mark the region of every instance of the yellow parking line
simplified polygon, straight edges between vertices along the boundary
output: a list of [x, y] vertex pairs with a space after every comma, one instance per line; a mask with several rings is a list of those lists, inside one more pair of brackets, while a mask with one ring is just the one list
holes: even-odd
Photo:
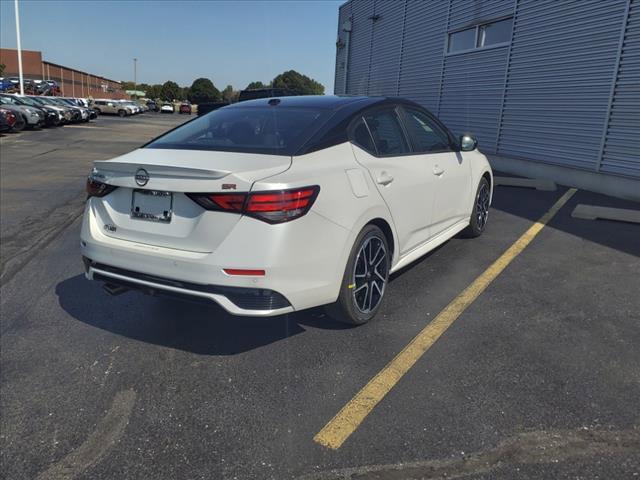
[[314, 437], [315, 442], [332, 449], [338, 449], [357, 428], [373, 409], [406, 373], [487, 287], [528, 245], [575, 193], [577, 189], [569, 189], [555, 204], [459, 295], [431, 322], [389, 363], [358, 392]]

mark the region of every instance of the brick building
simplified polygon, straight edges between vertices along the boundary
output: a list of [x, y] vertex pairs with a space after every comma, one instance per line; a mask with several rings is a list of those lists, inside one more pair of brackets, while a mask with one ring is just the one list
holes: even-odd
[[[122, 89], [120, 82], [103, 77], [43, 60], [41, 52], [37, 51], [22, 50], [23, 78], [33, 80], [52, 80], [57, 82], [61, 90], [63, 96], [123, 99], [128, 97]], [[0, 63], [5, 65], [3, 77], [18, 77], [18, 64], [17, 49], [0, 49]]]

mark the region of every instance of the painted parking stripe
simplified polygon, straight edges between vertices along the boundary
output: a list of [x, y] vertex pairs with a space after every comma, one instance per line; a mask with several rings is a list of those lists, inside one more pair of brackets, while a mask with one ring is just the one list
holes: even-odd
[[371, 411], [422, 356], [513, 260], [523, 251], [545, 226], [578, 190], [570, 188], [555, 204], [460, 294], [431, 322], [389, 363], [364, 386], [314, 437], [315, 442], [332, 449], [338, 449], [359, 426]]

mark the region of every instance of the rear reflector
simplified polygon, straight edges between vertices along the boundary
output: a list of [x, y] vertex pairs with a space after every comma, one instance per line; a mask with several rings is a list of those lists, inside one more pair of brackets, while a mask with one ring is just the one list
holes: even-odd
[[227, 275], [238, 276], [265, 276], [265, 270], [238, 269], [222, 269]]
[[187, 194], [190, 198], [207, 210], [213, 210], [240, 213], [274, 224], [286, 222], [301, 217], [308, 212], [316, 198], [320, 189], [319, 185], [286, 190], [242, 193], [193, 193]]

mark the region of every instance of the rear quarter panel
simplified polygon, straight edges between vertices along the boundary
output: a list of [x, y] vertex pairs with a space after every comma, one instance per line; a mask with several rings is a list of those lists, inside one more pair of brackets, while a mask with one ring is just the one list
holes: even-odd
[[349, 237], [337, 263], [341, 280], [348, 256], [355, 241], [362, 228], [373, 219], [380, 218], [386, 221], [390, 226], [394, 237], [394, 264], [398, 250], [395, 227], [388, 208], [373, 183], [366, 169], [356, 162], [350, 143], [345, 143], [297, 157], [293, 157], [291, 167], [285, 172], [264, 179], [254, 184], [253, 190], [267, 190], [277, 188], [289, 188], [316, 185], [320, 185], [320, 192], [312, 208], [313, 212], [342, 227], [349, 230]]

